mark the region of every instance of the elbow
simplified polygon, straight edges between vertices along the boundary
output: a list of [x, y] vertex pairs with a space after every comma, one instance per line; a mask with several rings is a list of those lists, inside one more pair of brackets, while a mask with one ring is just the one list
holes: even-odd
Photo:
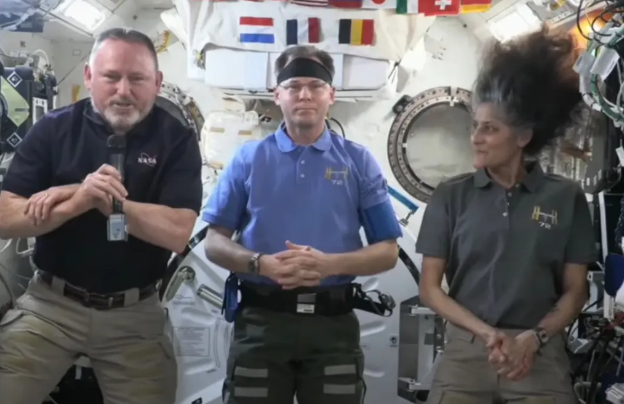
[[419, 298], [420, 304], [424, 305], [425, 306], [430, 307], [430, 292], [426, 286], [422, 284], [420, 285], [419, 286]]
[[570, 295], [572, 299], [575, 309], [578, 309], [579, 313], [587, 302], [589, 298], [589, 289], [584, 285], [577, 288], [569, 290], [566, 293]]
[[399, 253], [398, 245], [396, 241], [386, 242], [386, 250], [383, 256], [383, 261], [382, 270], [387, 271], [395, 268], [398, 262], [399, 256], [398, 251]]
[[181, 232], [174, 237], [171, 238], [169, 248], [172, 252], [179, 255], [184, 253], [188, 245], [190, 237], [189, 232]]
[[0, 239], [5, 240], [7, 240], [13, 238], [9, 231], [5, 228], [1, 226], [0, 227]]
[[206, 258], [211, 262], [224, 267], [224, 250], [227, 250], [227, 243], [231, 242], [234, 231], [221, 227], [210, 224], [205, 238], [204, 249]]
[[189, 226], [184, 226], [172, 240], [170, 248], [174, 253], [179, 254], [184, 253], [188, 246], [191, 235], [192, 229], [192, 225], [189, 229]]
[[213, 231], [209, 230], [206, 236], [204, 246], [205, 256], [209, 261], [214, 262], [217, 260], [217, 255], [215, 239], [216, 235]]
[[384, 270], [390, 270], [396, 267], [399, 258], [396, 250], [391, 254], [390, 253], [385, 262]]
[[435, 298], [438, 294], [438, 292], [443, 292], [441, 286], [434, 285], [425, 283], [421, 283], [419, 286], [419, 298], [421, 303], [427, 307], [432, 308], [435, 304]]
[[188, 244], [186, 240], [182, 243], [181, 241], [178, 241], [174, 244], [172, 244], [171, 249], [172, 252], [179, 255], [183, 253], [184, 253]]
[[9, 219], [5, 213], [1, 210], [0, 211], [0, 239], [7, 240], [13, 238], [13, 237], [10, 226], [9, 225]]

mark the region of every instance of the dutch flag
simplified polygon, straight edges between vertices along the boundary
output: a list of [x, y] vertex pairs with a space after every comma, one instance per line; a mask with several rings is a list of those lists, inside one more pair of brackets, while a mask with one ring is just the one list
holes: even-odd
[[247, 17], [240, 17], [239, 23], [240, 41], [242, 43], [250, 43], [273, 44], [275, 41], [273, 19], [271, 18]]

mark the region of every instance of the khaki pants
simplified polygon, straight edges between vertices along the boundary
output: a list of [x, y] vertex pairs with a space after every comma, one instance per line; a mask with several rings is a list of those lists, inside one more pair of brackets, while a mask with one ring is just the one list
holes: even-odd
[[[570, 369], [563, 336], [556, 336], [536, 354], [531, 372], [524, 380], [513, 382], [498, 376], [488, 361], [488, 353], [484, 343], [481, 339], [466, 331], [449, 324], [447, 328], [448, 342], [437, 370], [427, 404], [490, 404], [495, 403], [532, 404], [574, 404], [578, 402], [573, 392], [570, 376]], [[512, 336], [520, 333], [516, 330], [504, 330]]]
[[65, 297], [35, 276], [24, 295], [18, 299], [16, 307], [8, 312], [0, 321], [0, 403], [5, 404], [40, 404], [55, 387], [63, 376], [81, 355], [89, 357], [103, 395], [105, 404], [173, 404], [175, 400], [177, 373], [175, 358], [171, 344], [164, 332], [165, 315], [156, 295], [127, 307], [103, 311], [88, 308], [75, 301]]

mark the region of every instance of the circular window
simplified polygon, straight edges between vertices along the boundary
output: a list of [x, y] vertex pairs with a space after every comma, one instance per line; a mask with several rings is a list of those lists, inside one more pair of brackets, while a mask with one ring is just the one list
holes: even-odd
[[448, 178], [464, 173], [474, 171], [470, 143], [470, 137], [472, 121], [470, 106], [471, 93], [467, 90], [450, 87], [437, 87], [425, 91], [412, 98], [405, 99], [396, 106], [400, 110], [393, 122], [388, 139], [388, 156], [392, 173], [403, 188], [416, 199], [426, 203], [437, 185]]
[[197, 136], [198, 141], [200, 141], [201, 130], [204, 124], [204, 118], [197, 104], [194, 99], [181, 91], [177, 86], [170, 83], [163, 82], [161, 86], [161, 90], [155, 102], [159, 106], [167, 111], [186, 126], [194, 130]]

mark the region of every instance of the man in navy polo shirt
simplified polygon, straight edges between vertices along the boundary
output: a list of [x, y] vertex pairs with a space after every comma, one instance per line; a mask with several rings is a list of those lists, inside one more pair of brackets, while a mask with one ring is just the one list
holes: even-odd
[[[362, 404], [365, 392], [363, 377], [364, 358], [360, 345], [360, 330], [357, 317], [353, 312], [351, 283], [355, 277], [377, 274], [394, 267], [398, 258], [397, 240], [402, 234], [388, 196], [386, 182], [378, 164], [366, 148], [329, 132], [325, 124], [325, 117], [334, 99], [334, 90], [331, 86], [334, 69], [332, 56], [311, 46], [296, 46], [288, 49], [276, 61], [278, 87], [275, 92], [275, 102], [281, 107], [285, 121], [276, 133], [261, 141], [244, 144], [224, 171], [203, 213], [203, 219], [210, 224], [206, 240], [206, 254], [209, 259], [237, 275], [226, 282], [226, 316], [237, 305], [236, 293], [232, 298], [231, 285], [240, 280], [241, 302], [234, 312], [234, 337], [231, 345], [224, 388], [224, 404], [292, 404], [295, 394], [299, 404]], [[359, 232], [363, 226], [369, 245], [364, 248]], [[231, 240], [235, 231], [241, 232], [238, 242]]]
[[[147, 36], [134, 30], [114, 29], [103, 32], [96, 40], [85, 73], [85, 82], [91, 93], [90, 98], [49, 113], [36, 123], [17, 149], [0, 195], [0, 238], [37, 237], [34, 261], [38, 269], [26, 292], [0, 321], [0, 403], [5, 404], [36, 404], [42, 402], [81, 354], [90, 359], [106, 404], [173, 404], [175, 400], [177, 371], [171, 343], [164, 334], [165, 317], [158, 298], [157, 282], [163, 277], [171, 251], [182, 252], [187, 244], [201, 205], [201, 159], [196, 135], [166, 111], [154, 105], [162, 81], [153, 44]], [[108, 241], [107, 221], [112, 209], [112, 198], [121, 201], [129, 235], [128, 241]], [[107, 139], [112, 134], [125, 136], [127, 144], [124, 178], [108, 164]]]

